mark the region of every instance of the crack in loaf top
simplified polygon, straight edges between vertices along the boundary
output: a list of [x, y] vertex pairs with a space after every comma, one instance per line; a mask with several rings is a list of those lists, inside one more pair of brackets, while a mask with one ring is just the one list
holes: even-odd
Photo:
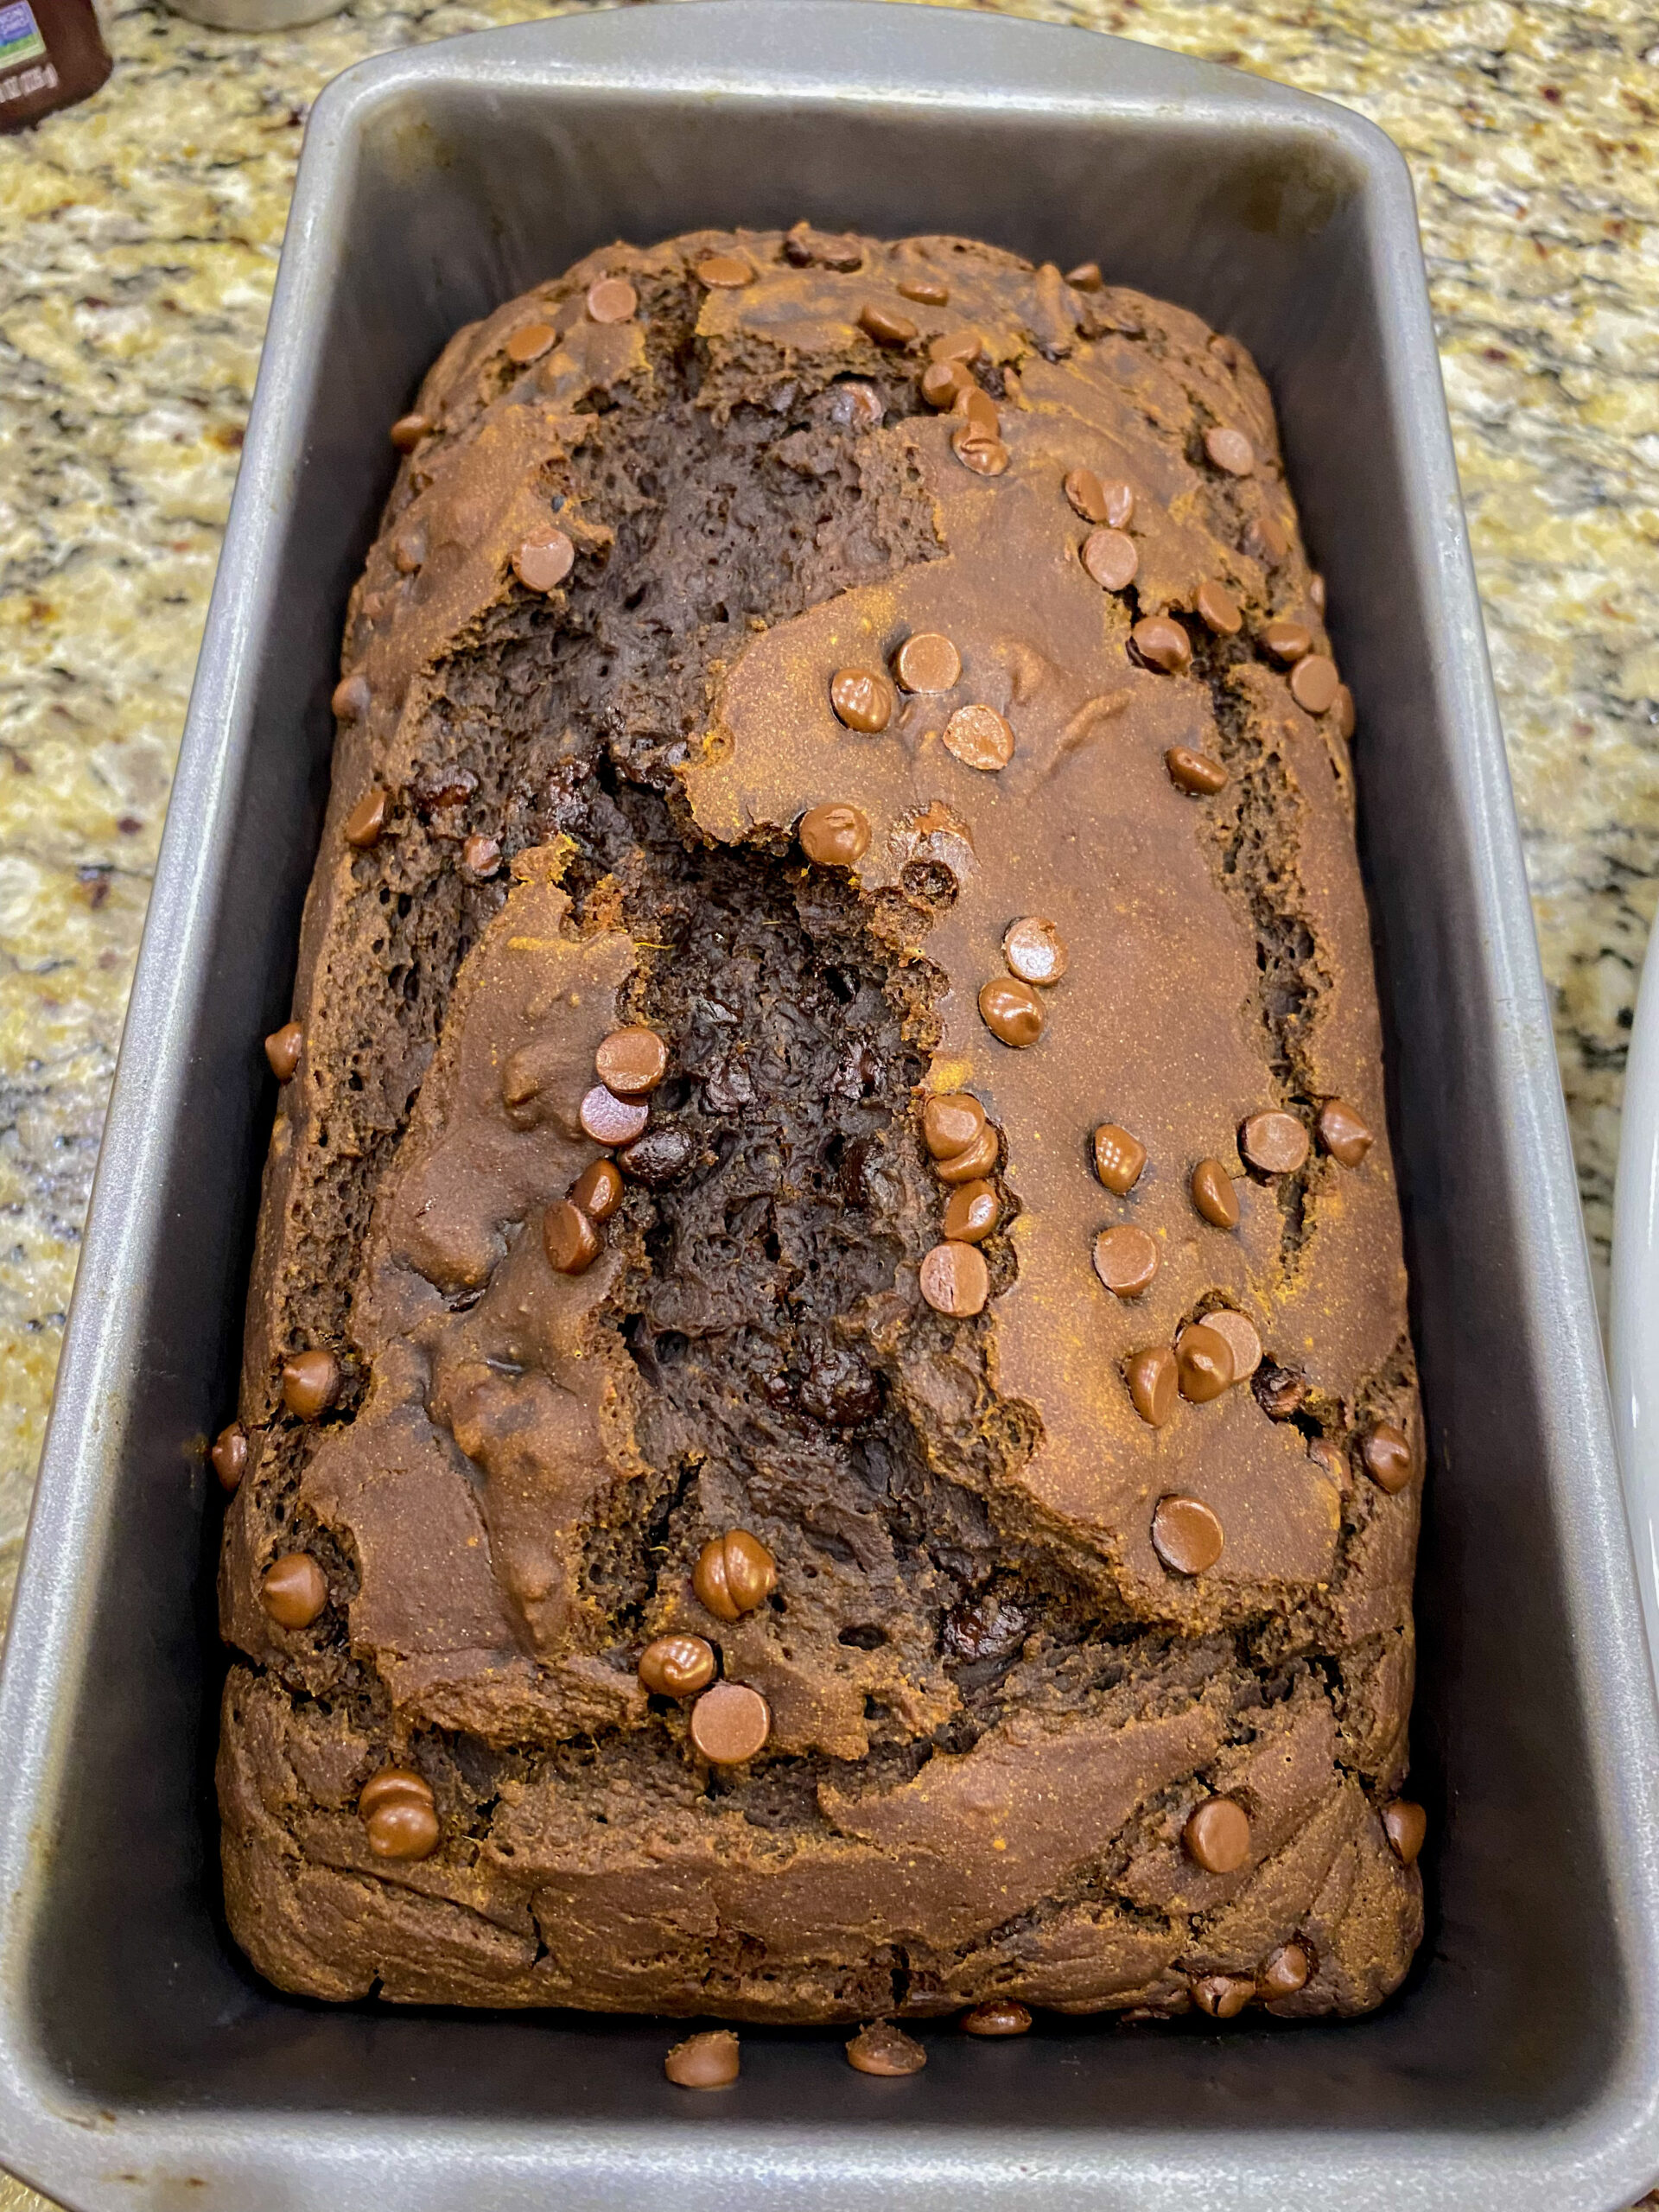
[[[943, 555], [815, 607], [756, 638], [718, 680], [709, 728], [683, 782], [698, 826], [721, 842], [785, 836], [817, 809], [855, 809], [852, 872], [866, 892], [904, 895], [920, 858], [950, 878], [924, 956], [942, 981], [930, 1090], [976, 1094], [1001, 1132], [1019, 1278], [988, 1309], [993, 1381], [1037, 1412], [1042, 1435], [1015, 1479], [1040, 1512], [1086, 1535], [1140, 1614], [1225, 1618], [1300, 1599], [1331, 1576], [1346, 1474], [1237, 1387], [1154, 1427], [1135, 1410], [1125, 1368], [1211, 1309], [1231, 1309], [1319, 1391], [1348, 1407], [1404, 1337], [1406, 1287], [1383, 1122], [1380, 1043], [1351, 826], [1346, 699], [1319, 645], [1321, 589], [1301, 560], [1264, 388], [1236, 349], [1179, 311], [1122, 294], [1092, 293], [941, 239], [870, 249], [857, 270], [779, 265], [772, 239], [743, 240], [753, 282], [710, 291], [698, 327], [718, 389], [723, 364], [763, 345], [800, 364], [868, 344], [935, 370], [973, 359], [947, 410], [871, 431], [912, 454], [935, 505]], [[1351, 1171], [1322, 1147], [1287, 1174], [1256, 1173], [1238, 1147], [1250, 1116], [1287, 1112], [1311, 1130], [1325, 1100], [1346, 1101], [1376, 1141]], [[1004, 935], [1023, 916], [1052, 922], [1070, 955], [1061, 979], [1036, 992], [1038, 1041], [1012, 1045], [983, 987], [1007, 976]], [[1222, 1556], [1198, 1581], [1169, 1573], [1153, 1546], [1154, 1508], [1170, 1491], [1202, 1501], [1221, 1523]], [[1098, 1231], [1141, 1231], [1150, 1286], [1119, 1297], [1090, 1261]], [[1101, 1123], [1129, 1131], [1147, 1161], [1122, 1197], [1093, 1172], [1090, 1135]], [[1229, 1231], [1198, 1211], [1190, 1179], [1206, 1159], [1226, 1168], [1242, 1217]], [[1262, 933], [1306, 938], [1294, 1005], [1280, 1004]], [[1250, 852], [1240, 804], [1266, 780], [1275, 794], [1273, 849]], [[906, 641], [920, 639], [940, 689], [906, 689]], [[1215, 793], [1183, 768], [1192, 760], [1236, 766]], [[1229, 624], [1255, 650], [1213, 654]]]

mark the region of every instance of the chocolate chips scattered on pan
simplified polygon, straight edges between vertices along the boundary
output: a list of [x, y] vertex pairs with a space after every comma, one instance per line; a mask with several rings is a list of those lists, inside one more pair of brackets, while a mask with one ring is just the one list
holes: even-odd
[[959, 2024], [965, 2032], [979, 2037], [1001, 2037], [1024, 2035], [1030, 2031], [1033, 2020], [1030, 2011], [1024, 2004], [1008, 1999], [989, 1999], [976, 2005], [963, 2014]]
[[875, 2076], [897, 2078], [918, 2073], [926, 2064], [926, 2052], [919, 2043], [890, 2022], [880, 2021], [866, 2024], [845, 2045], [848, 2060], [855, 2070]]
[[734, 2031], [723, 2030], [698, 2032], [671, 2048], [664, 2060], [664, 2072], [670, 2082], [689, 2088], [708, 2090], [727, 2088], [738, 2080], [741, 2069], [739, 2037]]

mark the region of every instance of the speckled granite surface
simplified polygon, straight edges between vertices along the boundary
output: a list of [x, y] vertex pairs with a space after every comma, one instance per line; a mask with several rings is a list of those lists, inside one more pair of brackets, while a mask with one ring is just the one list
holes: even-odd
[[[534, 0], [462, 0], [435, 7], [365, 0], [302, 32], [248, 39], [200, 30], [152, 5], [119, 9], [111, 27], [118, 71], [97, 99], [0, 147], [0, 1612], [10, 1591], [136, 945], [308, 107], [321, 83], [352, 61], [389, 47], [550, 12]], [[1251, 69], [1355, 105], [1402, 145], [1415, 176], [1446, 377], [1593, 1246], [1605, 1266], [1624, 1037], [1643, 947], [1659, 892], [1659, 9], [1627, 0], [1340, 0], [1309, 7], [1271, 0], [999, 0], [1005, 11], [1095, 26]], [[40, 2201], [0, 2180], [0, 2210]]]

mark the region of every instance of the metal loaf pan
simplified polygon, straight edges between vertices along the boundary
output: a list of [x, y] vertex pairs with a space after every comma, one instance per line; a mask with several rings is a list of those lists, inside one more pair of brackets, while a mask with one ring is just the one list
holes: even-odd
[[[1611, 2211], [1659, 2171], [1656, 1732], [1555, 1064], [1459, 505], [1407, 172], [1387, 140], [1348, 112], [1239, 75], [1075, 30], [852, 0], [709, 0], [546, 22], [367, 62], [327, 91], [314, 113], [129, 1020], [0, 1700], [0, 2155], [72, 2205], [353, 2212], [556, 2205], [691, 2211], [1082, 2207]], [[935, 2034], [927, 2072], [902, 2083], [855, 2076], [830, 2035], [750, 2032], [741, 2084], [710, 2098], [664, 2083], [663, 2023], [328, 2008], [277, 1997], [241, 1965], [219, 1923], [207, 1764], [218, 1662], [204, 1594], [217, 1524], [199, 1449], [231, 1408], [252, 1205], [271, 1100], [256, 1040], [283, 1016], [329, 761], [329, 691], [344, 608], [393, 467], [385, 429], [452, 329], [609, 238], [803, 217], [887, 233], [954, 230], [1065, 264], [1085, 257], [1244, 337], [1274, 387], [1293, 477], [1360, 709], [1361, 835], [1373, 899], [1432, 1452], [1421, 1585], [1416, 1785], [1432, 1806], [1430, 1935], [1411, 1980], [1373, 2018], [1290, 2029], [1266, 2019], [1138, 2030], [1077, 2022], [1001, 2047]]]

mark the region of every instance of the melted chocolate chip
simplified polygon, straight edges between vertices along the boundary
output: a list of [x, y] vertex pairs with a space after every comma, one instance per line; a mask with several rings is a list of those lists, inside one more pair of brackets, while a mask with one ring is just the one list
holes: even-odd
[[355, 849], [369, 850], [378, 843], [385, 830], [389, 806], [389, 795], [384, 788], [377, 785], [371, 787], [346, 819], [342, 832], [345, 841]]
[[722, 1681], [703, 1693], [691, 1710], [690, 1735], [696, 1750], [714, 1765], [737, 1765], [754, 1757], [764, 1748], [771, 1732], [771, 1713], [763, 1695], [748, 1686]]
[[761, 1605], [777, 1585], [777, 1571], [772, 1554], [759, 1538], [740, 1528], [709, 1540], [700, 1550], [693, 1572], [692, 1585], [698, 1599], [711, 1614], [729, 1623]]
[[601, 1082], [620, 1096], [635, 1098], [651, 1093], [660, 1084], [667, 1071], [668, 1055], [665, 1043], [658, 1033], [644, 1026], [632, 1026], [613, 1032], [603, 1038], [595, 1052], [595, 1071]]
[[576, 556], [574, 542], [563, 531], [550, 526], [535, 531], [520, 542], [512, 556], [512, 567], [520, 583], [526, 588], [543, 594], [556, 589], [569, 575]]
[[1254, 1984], [1249, 1978], [1223, 1974], [1192, 1978], [1190, 1987], [1194, 2004], [1202, 2012], [1220, 2020], [1236, 2017], [1249, 2002], [1254, 1993]]
[[441, 1826], [434, 1805], [411, 1796], [387, 1799], [376, 1806], [365, 1822], [370, 1851], [377, 1857], [407, 1861], [421, 1860], [431, 1855], [441, 1838]]
[[741, 2069], [739, 2037], [734, 2031], [721, 2030], [697, 2033], [671, 2048], [664, 2060], [664, 2072], [671, 2083], [694, 2089], [712, 2090], [729, 2086], [738, 2079]]
[[980, 1178], [959, 1186], [952, 1194], [945, 1208], [942, 1224], [947, 1240], [976, 1244], [995, 1230], [1000, 1218], [1000, 1204], [994, 1184]]
[[930, 361], [922, 372], [920, 387], [923, 397], [929, 405], [940, 411], [951, 410], [959, 394], [972, 387], [974, 380], [970, 370], [961, 361]]
[[390, 428], [391, 441], [399, 452], [406, 454], [413, 450], [431, 430], [434, 425], [425, 415], [416, 412], [411, 412], [397, 418]]
[[1083, 519], [1095, 524], [1106, 525], [1109, 518], [1105, 491], [1097, 474], [1085, 468], [1075, 468], [1068, 473], [1062, 484], [1065, 495], [1076, 513]]
[[1128, 1132], [1119, 1126], [1108, 1123], [1096, 1128], [1093, 1134], [1092, 1145], [1095, 1170], [1100, 1182], [1118, 1195], [1125, 1196], [1133, 1189], [1147, 1165], [1147, 1149]]
[[756, 281], [756, 270], [745, 257], [734, 255], [716, 254], [706, 257], [696, 265], [696, 275], [705, 286], [711, 289], [733, 289], [744, 288]]
[[1131, 645], [1141, 660], [1149, 667], [1165, 673], [1183, 673], [1191, 666], [1192, 645], [1184, 626], [1167, 616], [1153, 616], [1136, 622], [1130, 633]]
[[556, 341], [557, 333], [551, 325], [537, 321], [522, 326], [508, 337], [504, 348], [508, 359], [517, 365], [524, 365], [544, 355]]
[[1011, 924], [1003, 938], [1003, 956], [1013, 975], [1027, 983], [1047, 987], [1057, 983], [1065, 973], [1070, 960], [1065, 943], [1051, 920], [1031, 915]]
[[601, 1082], [588, 1090], [581, 1101], [577, 1117], [583, 1132], [596, 1143], [605, 1147], [627, 1146], [646, 1128], [650, 1108], [645, 1101], [620, 1098]]
[[916, 303], [941, 307], [949, 303], [950, 295], [948, 287], [938, 279], [918, 274], [906, 276], [898, 281], [895, 287], [899, 296]]
[[947, 721], [943, 741], [954, 756], [969, 767], [988, 772], [1001, 770], [1013, 757], [1015, 743], [1013, 730], [1001, 715], [987, 705], [973, 704], [957, 709]]
[[264, 1041], [265, 1056], [273, 1073], [281, 1084], [289, 1081], [296, 1071], [303, 1047], [303, 1030], [299, 1021], [290, 1021], [267, 1037]]
[[677, 1698], [695, 1694], [714, 1681], [717, 1662], [714, 1649], [705, 1638], [690, 1634], [675, 1634], [656, 1638], [642, 1650], [637, 1666], [639, 1679], [649, 1693]]
[[860, 327], [879, 345], [898, 347], [910, 344], [919, 335], [918, 326], [910, 319], [877, 302], [868, 301], [861, 308], [857, 319]]
[[334, 690], [331, 701], [332, 710], [337, 719], [349, 721], [360, 720], [366, 715], [372, 703], [372, 692], [366, 678], [359, 673], [354, 673], [341, 679]]
[[1199, 750], [1177, 746], [1166, 751], [1165, 760], [1167, 773], [1179, 789], [1192, 795], [1213, 795], [1224, 788], [1229, 780], [1229, 772], [1224, 764]]
[[850, 1429], [880, 1412], [883, 1396], [880, 1378], [854, 1353], [842, 1347], [831, 1347], [814, 1357], [798, 1389], [798, 1402], [803, 1411], [830, 1426]]
[[1323, 655], [1311, 654], [1294, 668], [1290, 680], [1292, 696], [1310, 715], [1322, 715], [1332, 706], [1341, 688], [1335, 664]]
[[300, 1419], [315, 1420], [332, 1403], [341, 1379], [339, 1361], [327, 1350], [314, 1349], [300, 1351], [287, 1358], [282, 1370], [283, 1397], [289, 1410]]
[[1180, 1395], [1192, 1404], [1208, 1403], [1221, 1395], [1235, 1381], [1232, 1349], [1227, 1336], [1203, 1323], [1193, 1324], [1182, 1331], [1175, 1349]]
[[1240, 1152], [1250, 1166], [1266, 1177], [1294, 1172], [1306, 1161], [1310, 1147], [1307, 1131], [1300, 1121], [1290, 1114], [1275, 1109], [1249, 1116], [1241, 1126], [1239, 1140]]
[[238, 1487], [245, 1470], [249, 1453], [248, 1439], [238, 1423], [232, 1423], [221, 1430], [211, 1449], [211, 1461], [222, 1488], [228, 1493], [233, 1493]]
[[1129, 1300], [1142, 1294], [1154, 1279], [1160, 1262], [1159, 1247], [1148, 1232], [1135, 1225], [1122, 1224], [1103, 1230], [1095, 1240], [1092, 1256], [1096, 1271], [1104, 1287], [1120, 1299]]
[[1099, 264], [1091, 261], [1081, 264], [1066, 272], [1065, 281], [1075, 289], [1085, 292], [1096, 292], [1103, 289], [1104, 280]]
[[863, 734], [877, 734], [887, 728], [894, 706], [892, 689], [886, 677], [878, 671], [864, 667], [848, 667], [836, 671], [830, 680], [830, 698], [835, 715], [845, 727]]
[[1251, 1381], [1252, 1392], [1262, 1411], [1272, 1420], [1289, 1421], [1300, 1410], [1307, 1396], [1308, 1386], [1306, 1376], [1266, 1359], [1257, 1369]]
[[1227, 1231], [1236, 1228], [1240, 1217], [1240, 1207], [1233, 1180], [1222, 1163], [1211, 1157], [1200, 1160], [1192, 1172], [1190, 1187], [1194, 1207], [1207, 1222]]
[[986, 1114], [979, 1100], [968, 1092], [930, 1095], [923, 1109], [922, 1128], [924, 1141], [930, 1155], [936, 1160], [951, 1160], [978, 1142], [986, 1127]]
[[1262, 632], [1262, 642], [1269, 654], [1284, 664], [1294, 663], [1312, 651], [1313, 637], [1305, 625], [1281, 619], [1270, 621]]
[[893, 2078], [907, 2076], [920, 2071], [926, 2064], [926, 2054], [920, 2044], [889, 2022], [874, 2022], [864, 2026], [844, 2045], [849, 2061], [855, 2070], [877, 2077]]
[[959, 680], [963, 667], [957, 648], [949, 638], [938, 632], [916, 632], [904, 641], [893, 659], [893, 674], [899, 686], [908, 693], [935, 693], [950, 690]]
[[1357, 1166], [1376, 1141], [1372, 1132], [1357, 1111], [1340, 1098], [1330, 1098], [1323, 1103], [1315, 1121], [1315, 1133], [1321, 1146], [1340, 1166], [1351, 1169]]
[[971, 421], [952, 433], [950, 439], [951, 452], [963, 466], [982, 476], [999, 476], [1006, 471], [1012, 458], [1008, 448], [999, 437], [989, 435]]
[[1211, 1311], [1203, 1317], [1204, 1326], [1225, 1338], [1232, 1353], [1233, 1383], [1242, 1383], [1254, 1376], [1262, 1357], [1260, 1334], [1246, 1316], [1234, 1309], [1223, 1307]]
[[1174, 1352], [1165, 1345], [1137, 1351], [1125, 1363], [1125, 1373], [1131, 1400], [1140, 1418], [1156, 1428], [1166, 1425], [1175, 1411], [1178, 1370]]
[[1042, 1003], [1031, 986], [1014, 978], [993, 978], [982, 987], [978, 995], [979, 1011], [987, 1027], [1003, 1045], [1021, 1050], [1038, 1042], [1046, 1022]]
[[802, 817], [796, 832], [803, 852], [814, 865], [852, 867], [869, 848], [872, 832], [868, 820], [860, 809], [845, 802], [828, 802], [809, 810]]
[[1224, 1544], [1221, 1525], [1211, 1509], [1196, 1499], [1171, 1494], [1160, 1500], [1153, 1517], [1150, 1539], [1160, 1559], [1169, 1571], [1194, 1577], [1213, 1566], [1220, 1556]]
[[602, 1223], [616, 1211], [625, 1193], [622, 1178], [614, 1164], [607, 1159], [593, 1162], [581, 1175], [571, 1192], [571, 1198], [592, 1221]]
[[1033, 2016], [1027, 2006], [1013, 1999], [994, 1999], [978, 2003], [963, 2016], [959, 2025], [969, 2034], [983, 2037], [1001, 2037], [1027, 2034], [1033, 2024]]
[[1382, 1811], [1382, 1824], [1391, 1848], [1402, 1863], [1408, 1867], [1415, 1863], [1427, 1836], [1427, 1815], [1421, 1804], [1402, 1798], [1395, 1800]]
[[1250, 475], [1256, 466], [1254, 448], [1247, 435], [1236, 429], [1217, 425], [1205, 432], [1204, 442], [1205, 452], [1212, 463], [1225, 473], [1240, 477]]
[[638, 296], [632, 285], [622, 277], [601, 278], [590, 287], [585, 300], [586, 313], [594, 322], [605, 325], [626, 322], [635, 315], [639, 304]]
[[279, 1556], [265, 1572], [260, 1586], [261, 1604], [268, 1615], [277, 1625], [295, 1630], [308, 1627], [322, 1613], [328, 1601], [328, 1586], [320, 1565], [309, 1554], [298, 1550]]
[[1263, 2001], [1269, 2004], [1287, 1999], [1300, 1992], [1309, 1979], [1312, 1963], [1307, 1949], [1300, 1942], [1292, 1942], [1281, 1946], [1270, 1953], [1259, 1969], [1256, 1980], [1257, 1992]]
[[948, 1185], [960, 1185], [990, 1174], [996, 1168], [999, 1154], [999, 1136], [995, 1126], [988, 1124], [976, 1141], [965, 1151], [951, 1158], [934, 1162], [935, 1173], [940, 1180]]
[[999, 1663], [1021, 1647], [1030, 1625], [1030, 1616], [1022, 1607], [989, 1590], [958, 1605], [944, 1618], [941, 1638], [946, 1656], [969, 1663]]
[[975, 1244], [946, 1241], [933, 1247], [921, 1261], [918, 1281], [924, 1299], [935, 1311], [951, 1318], [969, 1318], [982, 1312], [989, 1296], [988, 1274], [984, 1258]]
[[1413, 1474], [1412, 1453], [1407, 1435], [1393, 1423], [1377, 1422], [1369, 1432], [1361, 1446], [1361, 1460], [1372, 1480], [1389, 1495], [1395, 1495], [1408, 1484]]
[[1083, 543], [1079, 555], [1084, 568], [1092, 580], [1104, 590], [1122, 593], [1134, 580], [1139, 567], [1139, 552], [1134, 540], [1122, 531], [1104, 528], [1094, 530]]
[[550, 1206], [543, 1218], [543, 1233], [544, 1252], [551, 1267], [561, 1274], [575, 1275], [584, 1272], [600, 1253], [602, 1243], [592, 1220], [579, 1205], [568, 1198]]
[[1194, 598], [1194, 609], [1209, 629], [1215, 634], [1227, 636], [1237, 635], [1243, 625], [1242, 612], [1234, 598], [1222, 584], [1206, 578], [1199, 583]]
[[1185, 1824], [1182, 1838], [1186, 1853], [1202, 1870], [1222, 1875], [1235, 1872], [1248, 1861], [1252, 1846], [1249, 1818], [1236, 1801], [1226, 1796], [1213, 1796], [1197, 1806]]

